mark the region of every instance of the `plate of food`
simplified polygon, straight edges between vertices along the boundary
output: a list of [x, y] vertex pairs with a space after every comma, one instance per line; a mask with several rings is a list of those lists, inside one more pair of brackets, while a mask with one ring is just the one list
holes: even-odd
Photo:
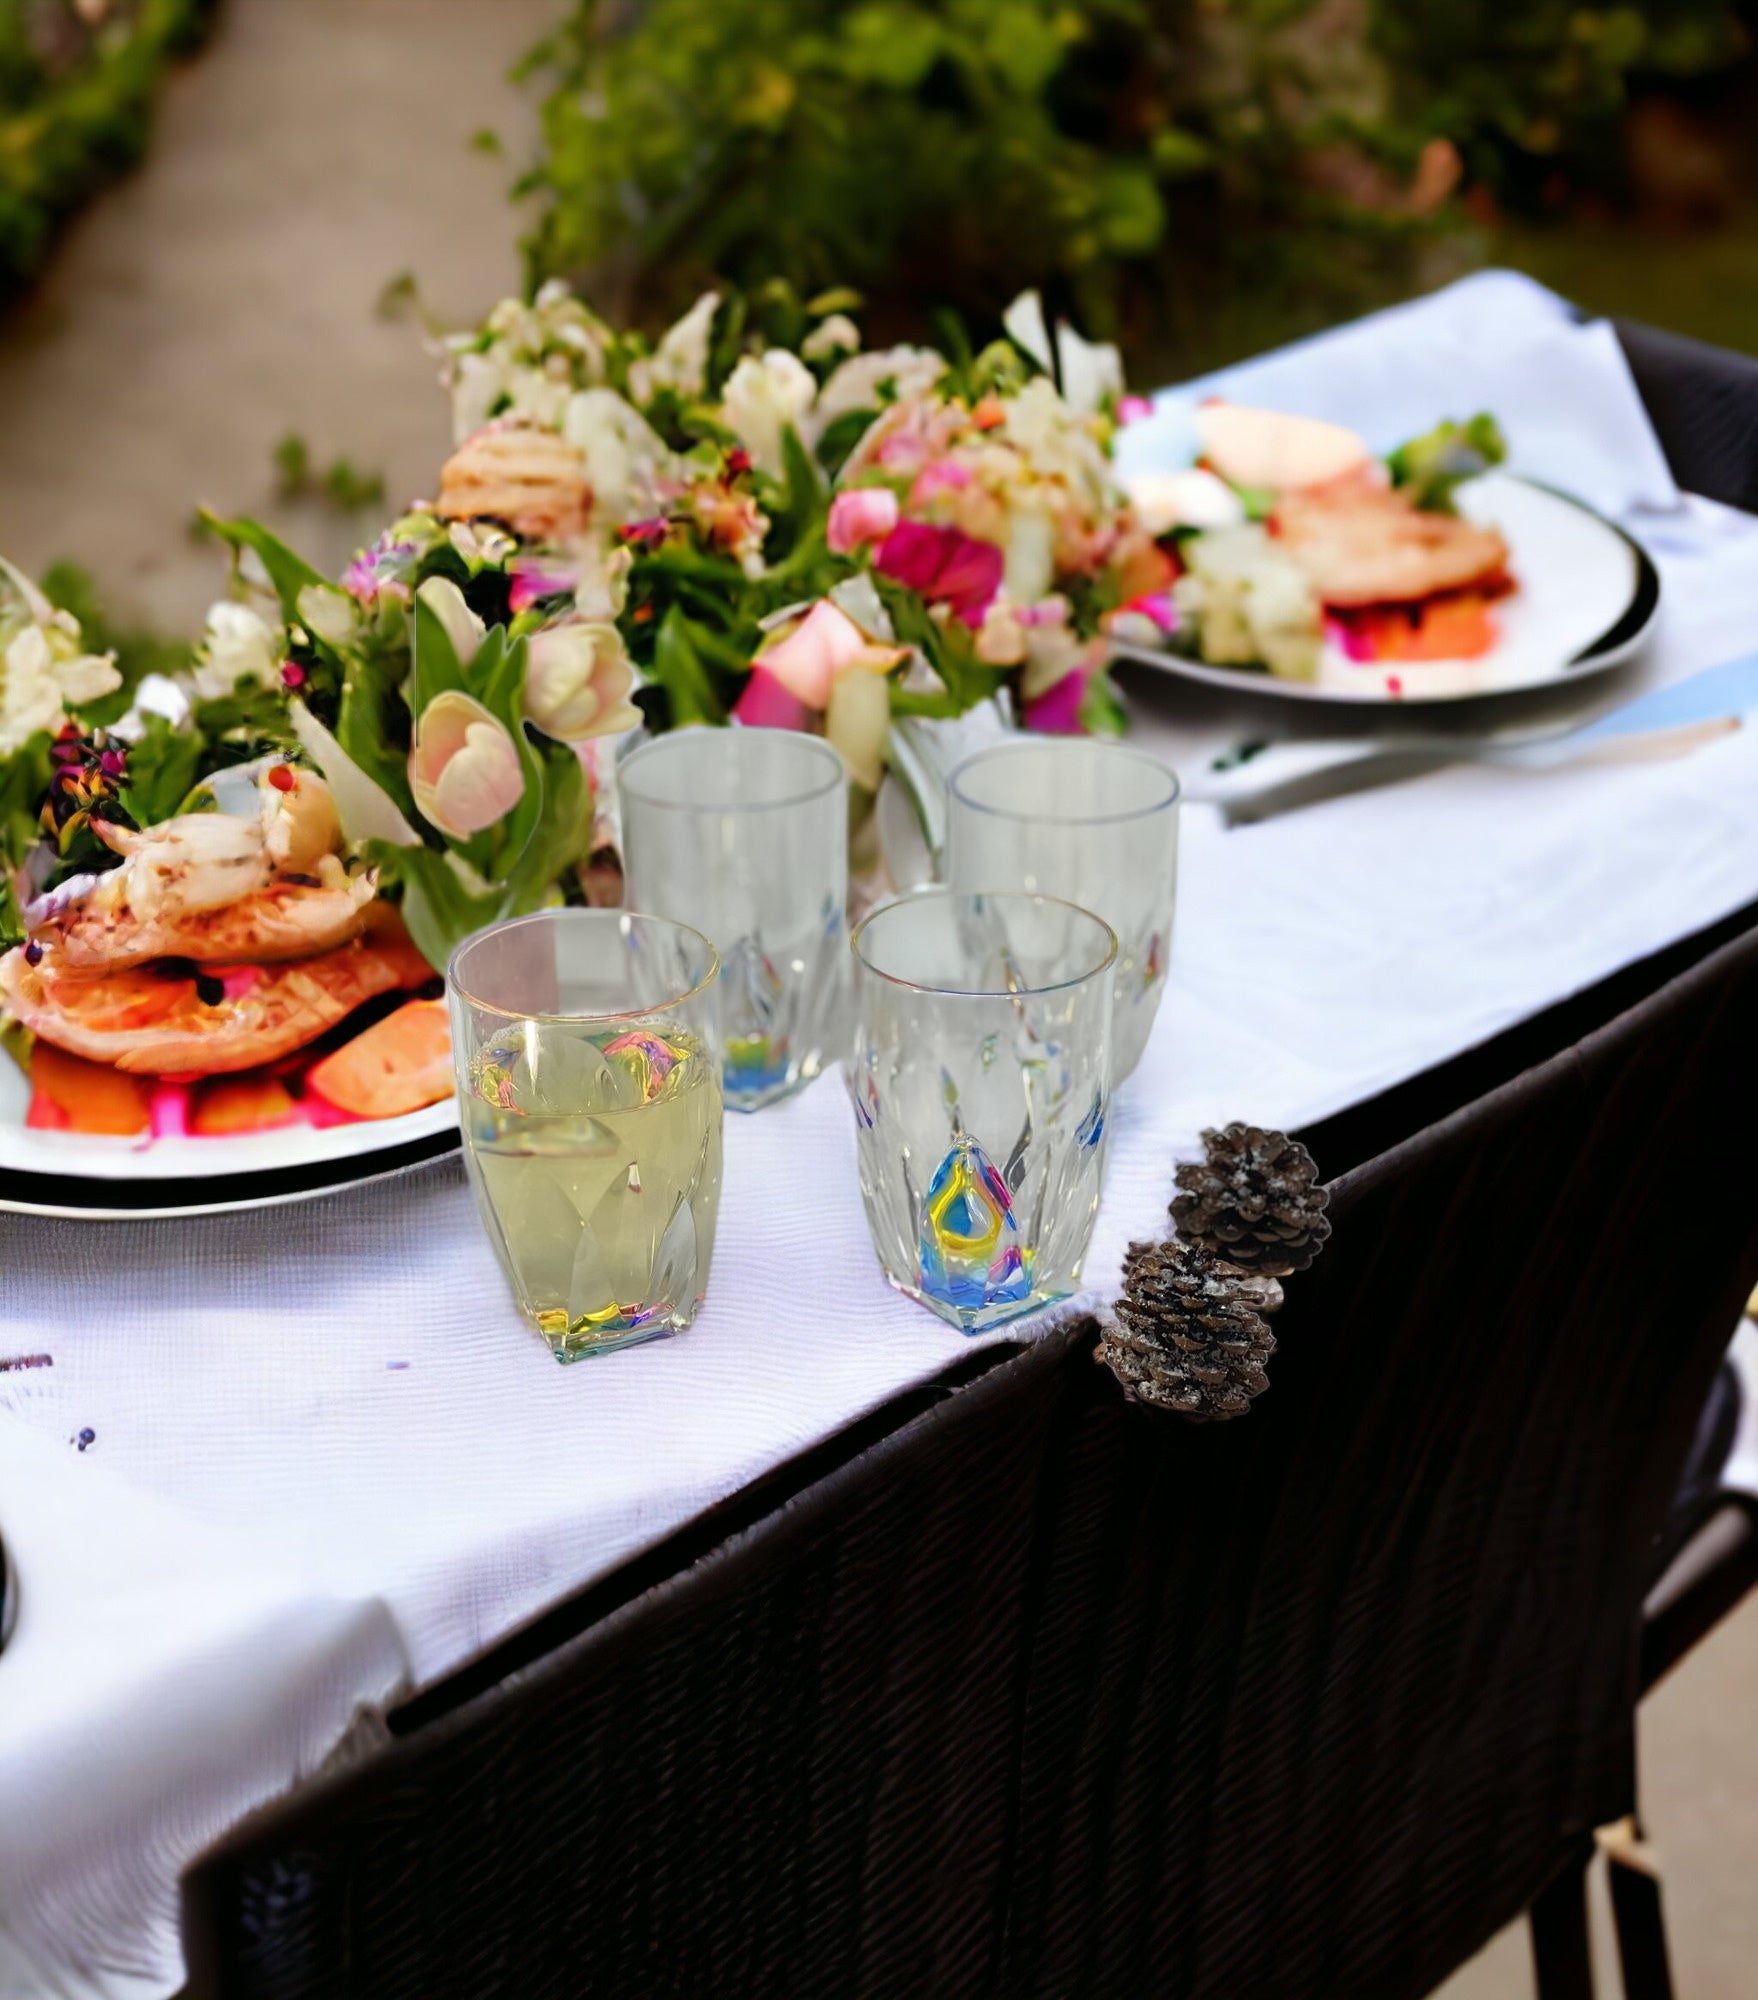
[[457, 1125], [445, 1011], [438, 980], [369, 872], [345, 866], [334, 805], [322, 776], [277, 760], [228, 787], [228, 810], [190, 811], [140, 829], [102, 820], [90, 822], [118, 865], [73, 875], [23, 907], [25, 938], [0, 958], [0, 1208], [93, 1217], [152, 1216], [283, 1202], [406, 1168], [455, 1146]]
[[1113, 617], [1115, 651], [1203, 682], [1294, 699], [1367, 703], [1451, 701], [1553, 686], [1619, 664], [1643, 644], [1659, 612], [1659, 576], [1640, 544], [1581, 501], [1506, 470], [1500, 432], [1489, 414], [1451, 421], [1381, 457], [1342, 425], [1213, 399], [1193, 412], [1199, 457], [1185, 469], [1139, 471], [1125, 483], [1137, 513], [1176, 562], [1179, 574], [1161, 602]]

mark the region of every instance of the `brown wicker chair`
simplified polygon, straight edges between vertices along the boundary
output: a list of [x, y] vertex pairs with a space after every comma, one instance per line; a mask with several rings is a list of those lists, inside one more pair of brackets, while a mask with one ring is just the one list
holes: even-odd
[[[1204, 1431], [1125, 1403], [1078, 1328], [987, 1358], [842, 1464], [818, 1460], [625, 1579], [611, 1581], [404, 1710], [382, 1755], [249, 1821], [191, 1872], [184, 1895], [192, 1995], [325, 2000], [574, 1996], [1187, 1996], [1415, 2000], [1522, 1908], [1603, 1824], [1631, 1811], [1642, 1604], [1651, 1549], [1729, 1330], [1758, 1270], [1758, 1214], [1726, 1153], [1758, 1120], [1758, 933], [1747, 929], [1602, 1026], [1338, 1178], [1331, 1247], [1290, 1289], [1270, 1391], [1245, 1421]], [[1321, 1159], [1472, 1082], [1471, 1059], [1313, 1134]], [[1550, 1030], [1605, 1014], [1616, 984], [1549, 1017]]]

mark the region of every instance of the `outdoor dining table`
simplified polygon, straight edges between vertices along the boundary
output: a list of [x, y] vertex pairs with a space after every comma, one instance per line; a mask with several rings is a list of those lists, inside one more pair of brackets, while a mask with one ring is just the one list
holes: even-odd
[[[180, 1221], [84, 1225], [0, 1215], [0, 1367], [0, 1414], [0, 1523], [20, 1576], [20, 1623], [0, 1662], [0, 2000], [45, 1993], [149, 2000], [182, 1982], [176, 1885], [193, 1858], [253, 1808], [381, 1740], [383, 1710], [975, 1348], [887, 1288], [870, 1252], [856, 1189], [852, 1125], [837, 1077], [782, 1106], [727, 1122], [725, 1202], [709, 1303], [686, 1336], [561, 1371], [519, 1323], [454, 1160], [302, 1206]], [[1062, 1327], [1116, 1291], [1127, 1243], [1162, 1228], [1175, 1165], [1205, 1127], [1240, 1117], [1292, 1130], [1357, 1104], [1758, 898], [1758, 731], [1737, 728], [1679, 758], [1528, 770], [1467, 763], [1239, 825], [1201, 801], [1203, 775], [1230, 745], [1288, 731], [1287, 711], [1265, 698], [1218, 696], [1141, 668], [1124, 673], [1136, 736], [1186, 775], [1178, 915], [1168, 995], [1141, 1067], [1113, 1107], [1107, 1187], [1080, 1295], [1022, 1330]], [[1663, 622], [1645, 653], [1596, 689], [1605, 703], [1686, 678], [1758, 648], [1758, 518], [1678, 489], [1614, 337], [1523, 281], [1493, 274], [1227, 377], [1230, 394], [1292, 395], [1358, 424], [1377, 358], [1403, 357], [1393, 393], [1459, 414], [1490, 406], [1545, 476], [1575, 485], [1639, 537], [1663, 577]]]

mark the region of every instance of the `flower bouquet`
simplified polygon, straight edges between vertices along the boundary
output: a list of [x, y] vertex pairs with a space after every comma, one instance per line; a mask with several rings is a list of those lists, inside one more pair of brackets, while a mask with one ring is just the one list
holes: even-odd
[[[617, 901], [613, 769], [619, 738], [691, 724], [747, 723], [822, 731], [845, 758], [862, 815], [879, 786], [896, 720], [953, 718], [988, 703], [1046, 730], [1120, 727], [1103, 664], [1113, 620], [1167, 619], [1174, 566], [1113, 485], [1108, 448], [1126, 407], [1116, 352], [1046, 327], [1035, 297], [1019, 301], [993, 345], [862, 349], [846, 293], [802, 303], [781, 286], [749, 299], [708, 294], [658, 342], [613, 330], [564, 289], [552, 285], [441, 346], [457, 441], [435, 490], [330, 580], [253, 521], [209, 521], [235, 554], [235, 584], [183, 671], [133, 686], [17, 573], [5, 573], [0, 616], [0, 1010], [67, 1060], [32, 1115], [86, 1129], [93, 1117], [223, 1131], [286, 1119], [393, 1115], [444, 1095], [443, 1024], [421, 989], [472, 930], [556, 901]], [[161, 1079], [131, 1098], [115, 1078]]]

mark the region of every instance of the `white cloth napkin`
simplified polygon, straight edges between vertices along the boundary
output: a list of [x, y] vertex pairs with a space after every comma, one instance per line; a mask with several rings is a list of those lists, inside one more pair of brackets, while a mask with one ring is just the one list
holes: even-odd
[[[852, 1119], [834, 1076], [785, 1106], [727, 1123], [726, 1190], [708, 1305], [685, 1336], [562, 1370], [518, 1323], [455, 1166], [295, 1208], [175, 1224], [71, 1225], [0, 1216], [0, 1357], [49, 1350], [53, 1367], [0, 1375], [0, 1520], [21, 1568], [26, 1622], [0, 1665], [0, 1802], [28, 1801], [29, 1845], [0, 1831], [0, 1945], [13, 1992], [138, 1999], [176, 1989], [175, 1875], [217, 1828], [291, 1781], [404, 1671], [425, 1679], [964, 1351], [960, 1338], [883, 1285], [856, 1194]], [[1113, 1109], [1107, 1189], [1087, 1264], [1093, 1296], [1114, 1295], [1126, 1242], [1163, 1226], [1173, 1167], [1205, 1124], [1241, 1116], [1289, 1128], [1372, 1094], [1758, 895], [1758, 730], [1741, 730], [1679, 763], [1546, 772], [1467, 768], [1228, 833], [1209, 810], [1187, 811], [1171, 988], [1141, 1069]], [[1674, 678], [1758, 643], [1758, 523], [1692, 501], [1658, 553], [1671, 606], [1650, 673]], [[1423, 304], [1433, 374], [1416, 429], [1457, 407], [1446, 302], [1477, 326], [1483, 279]], [[1640, 413], [1591, 393], [1582, 452], [1596, 462], [1653, 454]], [[1168, 678], [1143, 695], [1142, 740], [1175, 745], [1190, 691]], [[1347, 334], [1379, 340], [1389, 374], [1405, 339], [1393, 314]], [[1555, 337], [1576, 337], [1552, 302]]]
[[1680, 498], [1613, 331], [1605, 321], [1579, 322], [1566, 303], [1517, 272], [1487, 271], [1423, 298], [1157, 395], [1153, 415], [1125, 427], [1118, 440], [1117, 463], [1121, 476], [1189, 464], [1198, 449], [1190, 415], [1201, 400], [1218, 397], [1336, 421], [1357, 430], [1375, 451], [1386, 451], [1449, 417], [1461, 420], [1482, 409], [1494, 413], [1507, 439], [1510, 469], [1565, 489], [1606, 513], [1621, 516], [1635, 508], [1674, 509]]

